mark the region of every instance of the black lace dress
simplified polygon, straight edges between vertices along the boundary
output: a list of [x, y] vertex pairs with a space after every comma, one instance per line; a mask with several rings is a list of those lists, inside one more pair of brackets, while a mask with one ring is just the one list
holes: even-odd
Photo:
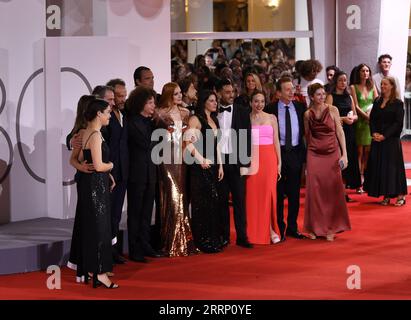
[[[81, 196], [82, 198], [81, 188], [83, 173], [80, 171], [76, 171], [74, 178], [76, 183], [77, 197], [77, 202], [75, 215], [72, 235], [70, 252], [69, 259], [67, 265], [70, 269], [76, 270], [76, 282], [84, 282], [85, 278], [84, 279], [85, 273], [83, 269], [83, 263], [81, 245], [81, 202], [82, 204]], [[73, 134], [76, 134], [80, 131], [78, 131]], [[72, 136], [70, 133], [70, 137]]]
[[81, 188], [83, 173], [79, 171], [75, 174], [75, 179], [77, 186], [77, 202], [75, 215], [72, 235], [70, 252], [69, 259], [67, 265], [70, 269], [76, 270], [76, 282], [83, 282], [84, 280], [85, 273], [83, 269], [83, 263], [81, 245], [81, 203], [83, 202], [82, 197]]
[[76, 270], [76, 282], [83, 282], [84, 280], [85, 273], [83, 269], [82, 249], [81, 230], [81, 204], [85, 201], [81, 199], [83, 195], [81, 191], [82, 187], [82, 177], [85, 174], [79, 171], [76, 174], [75, 179], [77, 186], [77, 202], [75, 215], [72, 235], [70, 252], [69, 259], [67, 265], [70, 269]]
[[[99, 274], [112, 271], [112, 244], [111, 233], [109, 175], [109, 172], [95, 172], [88, 174], [82, 174], [81, 182], [79, 186], [81, 195], [80, 200], [81, 233], [82, 269], [85, 272], [90, 272]], [[109, 163], [109, 148], [105, 141], [102, 141], [102, 159], [104, 163]], [[92, 163], [91, 149], [83, 149], [84, 158], [88, 163]]]
[[[219, 208], [218, 179], [217, 150], [217, 137], [214, 133], [212, 128], [208, 125], [207, 121], [198, 115], [202, 127], [201, 131], [202, 135], [200, 140], [195, 143], [196, 149], [206, 158], [214, 162], [209, 169], [203, 169], [199, 164], [195, 163], [190, 166], [190, 184], [192, 221], [191, 225], [195, 244], [197, 248], [206, 253], [213, 253], [221, 251], [223, 247], [223, 231]], [[213, 143], [213, 148], [207, 147], [206, 139], [208, 143]], [[209, 154], [205, 153], [211, 150], [212, 148], [213, 152]]]
[[[345, 123], [343, 125], [343, 129], [345, 137], [348, 162], [347, 168], [342, 171], [342, 175], [346, 185], [346, 189], [355, 189], [361, 187], [361, 178], [358, 161], [357, 148], [355, 138], [355, 129], [354, 125], [349, 125]], [[349, 94], [339, 94], [333, 93], [333, 105], [337, 107], [339, 111], [341, 117], [346, 117], [348, 113], [352, 110], [352, 102]]]

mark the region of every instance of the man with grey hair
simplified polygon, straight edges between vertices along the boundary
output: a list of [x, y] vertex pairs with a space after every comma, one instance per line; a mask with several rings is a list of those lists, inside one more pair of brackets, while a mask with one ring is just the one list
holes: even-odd
[[110, 161], [113, 162], [114, 166], [111, 172], [116, 184], [110, 195], [111, 205], [111, 216], [112, 238], [117, 237], [117, 243], [113, 248], [113, 262], [119, 264], [123, 264], [126, 260], [120, 255], [122, 242], [119, 238], [120, 234], [119, 229], [126, 190], [128, 176], [129, 164], [127, 133], [127, 120], [123, 114], [124, 105], [127, 94], [125, 83], [122, 79], [112, 79], [104, 86], [97, 86], [92, 93], [109, 102], [112, 109], [110, 121], [108, 126], [102, 129], [102, 134], [110, 149]]

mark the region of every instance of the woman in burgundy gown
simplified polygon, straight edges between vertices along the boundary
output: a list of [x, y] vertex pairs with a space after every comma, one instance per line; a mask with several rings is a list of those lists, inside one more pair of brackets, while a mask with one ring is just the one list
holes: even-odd
[[333, 241], [336, 233], [351, 230], [345, 198], [345, 194], [341, 171], [347, 167], [347, 157], [345, 141], [338, 110], [336, 107], [325, 104], [325, 90], [321, 84], [314, 84], [309, 87], [308, 91], [311, 101], [310, 107], [306, 112], [304, 116], [305, 133], [307, 141], [307, 170], [304, 227], [309, 233], [309, 238], [314, 239], [318, 236], [325, 236], [328, 241]]

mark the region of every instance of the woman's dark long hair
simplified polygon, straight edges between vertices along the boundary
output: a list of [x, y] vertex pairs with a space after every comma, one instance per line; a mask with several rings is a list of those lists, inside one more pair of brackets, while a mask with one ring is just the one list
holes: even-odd
[[343, 95], [349, 95], [348, 88], [348, 76], [344, 71], [340, 70], [338, 70], [335, 74], [332, 80], [330, 87], [330, 92], [332, 93], [336, 93], [337, 84], [338, 80], [338, 78], [344, 75], [347, 77], [347, 85], [345, 89], [344, 90]]
[[92, 121], [97, 117], [99, 111], [100, 112], [104, 112], [105, 109], [109, 106], [108, 102], [104, 100], [99, 98], [93, 97], [93, 99], [89, 102], [87, 107], [84, 113], [84, 117], [87, 122], [91, 122]]
[[355, 70], [355, 75], [353, 79], [353, 83], [354, 85], [357, 84], [357, 85], [361, 83], [361, 76], [360, 78], [361, 69], [364, 67], [368, 68], [369, 72], [369, 78], [367, 79], [365, 84], [367, 88], [369, 91], [373, 89], [374, 85], [374, 83], [372, 77], [372, 73], [371, 69], [367, 64], [363, 63], [362, 63], [358, 65]]
[[[195, 115], [201, 117], [207, 122], [207, 117], [205, 111], [205, 104], [211, 95], [213, 95], [217, 98], [217, 93], [211, 90], [204, 90], [200, 92], [195, 113]], [[211, 117], [218, 127], [218, 125], [217, 112], [211, 112]]]
[[85, 129], [87, 126], [87, 122], [84, 115], [88, 105], [95, 97], [94, 95], [84, 95], [80, 97], [80, 98], [77, 105], [77, 112], [75, 121], [74, 126], [71, 132], [72, 136], [82, 129]]

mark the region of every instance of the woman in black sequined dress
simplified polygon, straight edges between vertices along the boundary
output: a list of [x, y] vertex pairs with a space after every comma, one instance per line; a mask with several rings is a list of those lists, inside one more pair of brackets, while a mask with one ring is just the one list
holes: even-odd
[[80, 205], [82, 202], [81, 198], [82, 196], [81, 189], [82, 177], [83, 173], [91, 173], [94, 169], [91, 163], [81, 162], [78, 159], [82, 149], [82, 136], [87, 126], [87, 122], [84, 118], [84, 113], [89, 103], [96, 98], [91, 95], [83, 95], [79, 100], [77, 108], [77, 113], [75, 123], [73, 128], [66, 140], [68, 141], [67, 145], [72, 149], [70, 160], [70, 164], [77, 170], [74, 179], [76, 183], [77, 195], [77, 203], [73, 228], [69, 259], [67, 265], [71, 269], [76, 270], [76, 282], [85, 282], [86, 274], [82, 269], [83, 265], [82, 261], [81, 238], [81, 215]]
[[223, 247], [223, 230], [220, 216], [219, 203], [218, 184], [223, 178], [223, 168], [217, 142], [218, 130], [218, 121], [215, 115], [217, 108], [217, 98], [215, 92], [207, 90], [201, 93], [198, 102], [198, 107], [195, 115], [190, 118], [189, 123], [189, 129], [186, 136], [188, 142], [187, 149], [196, 161], [190, 166], [190, 188], [191, 198], [192, 228], [194, 240], [197, 248], [206, 253], [213, 253], [220, 252]]
[[93, 288], [102, 284], [108, 288], [114, 288], [118, 287], [116, 284], [112, 283], [108, 277], [107, 272], [111, 272], [113, 267], [112, 254], [111, 224], [110, 219], [110, 192], [114, 186], [114, 181], [109, 173], [113, 167], [113, 163], [109, 162], [109, 149], [100, 132], [101, 127], [108, 125], [111, 111], [107, 102], [100, 99], [95, 99], [89, 103], [84, 115], [88, 124], [86, 129], [83, 134], [83, 148], [81, 157], [83, 156], [87, 163], [93, 163], [95, 171], [91, 173], [82, 175], [82, 181], [79, 192], [82, 196], [79, 201], [81, 213], [81, 245], [83, 261], [83, 270], [93, 277]]

